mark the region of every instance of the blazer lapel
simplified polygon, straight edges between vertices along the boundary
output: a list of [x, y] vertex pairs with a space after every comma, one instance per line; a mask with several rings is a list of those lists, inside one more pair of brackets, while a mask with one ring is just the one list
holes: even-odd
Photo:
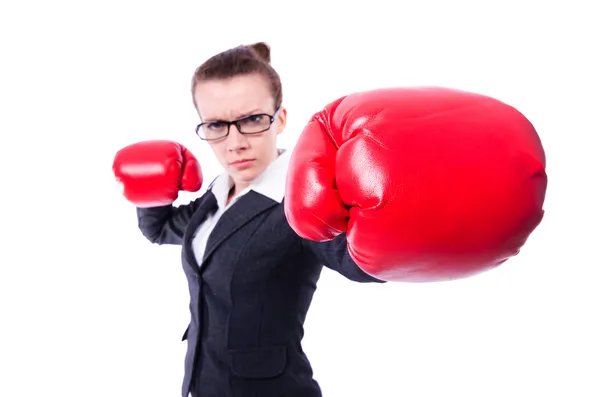
[[217, 223], [208, 240], [201, 268], [213, 252], [230, 236], [251, 220], [265, 211], [278, 204], [277, 202], [251, 190], [243, 196], [224, 213]]
[[201, 203], [196, 211], [193, 215], [184, 234], [184, 238], [183, 242], [184, 246], [185, 257], [187, 261], [194, 270], [198, 271], [199, 264], [197, 262], [193, 253], [192, 242], [198, 228], [207, 217], [218, 210], [218, 206], [216, 198], [210, 189], [208, 190], [205, 195]]

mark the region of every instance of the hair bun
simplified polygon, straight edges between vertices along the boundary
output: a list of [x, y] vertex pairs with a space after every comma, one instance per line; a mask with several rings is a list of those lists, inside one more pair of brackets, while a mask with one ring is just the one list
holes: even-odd
[[270, 48], [268, 44], [264, 42], [257, 42], [259, 43], [252, 44], [247, 47], [254, 53], [257, 58], [265, 62], [266, 63], [270, 63], [271, 59], [270, 54]]

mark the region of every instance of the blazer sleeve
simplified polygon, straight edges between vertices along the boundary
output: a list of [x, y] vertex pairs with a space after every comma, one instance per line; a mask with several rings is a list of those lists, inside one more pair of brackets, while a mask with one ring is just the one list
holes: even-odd
[[185, 205], [175, 206], [171, 205], [151, 208], [137, 208], [138, 226], [144, 236], [152, 243], [162, 245], [181, 245], [183, 241], [183, 237], [188, 224], [201, 202], [201, 197]]
[[348, 252], [347, 245], [346, 234], [344, 232], [334, 239], [326, 242], [317, 242], [303, 239], [303, 243], [306, 248], [319, 258], [323, 265], [339, 273], [350, 280], [362, 283], [374, 282], [375, 283], [385, 283], [385, 282], [367, 274], [355, 263]]

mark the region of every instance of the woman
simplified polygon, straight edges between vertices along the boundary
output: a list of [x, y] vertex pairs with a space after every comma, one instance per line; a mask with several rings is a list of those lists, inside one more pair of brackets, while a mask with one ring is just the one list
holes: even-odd
[[139, 226], [143, 234], [153, 243], [182, 245], [182, 263], [189, 284], [191, 320], [183, 339], [188, 342], [182, 396], [209, 397], [245, 396], [262, 397], [320, 397], [320, 387], [314, 379], [310, 363], [302, 349], [303, 325], [323, 264], [356, 282], [383, 282], [366, 274], [350, 259], [344, 234], [329, 242], [314, 242], [300, 238], [289, 225], [285, 215], [283, 202], [289, 152], [277, 149], [277, 138], [284, 130], [286, 123], [286, 109], [282, 107], [282, 89], [279, 76], [270, 64], [270, 49], [264, 42], [248, 46], [240, 46], [213, 56], [195, 71], [192, 87], [193, 100], [201, 121], [195, 131], [212, 149], [224, 169], [223, 174], [216, 178], [203, 196], [185, 206], [172, 206], [179, 190], [199, 190], [202, 179], [197, 161], [188, 150], [175, 142], [151, 141], [132, 145], [118, 152], [113, 170], [123, 186], [125, 196], [138, 207]]

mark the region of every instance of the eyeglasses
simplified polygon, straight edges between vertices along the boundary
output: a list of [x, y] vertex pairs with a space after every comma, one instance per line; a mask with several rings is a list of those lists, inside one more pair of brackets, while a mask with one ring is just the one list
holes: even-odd
[[224, 139], [229, 135], [231, 126], [235, 125], [238, 131], [242, 134], [248, 135], [261, 133], [267, 131], [275, 120], [281, 109], [280, 107], [273, 115], [265, 114], [255, 114], [247, 116], [231, 121], [225, 121], [219, 120], [209, 121], [199, 124], [196, 128], [196, 133], [202, 140], [209, 141], [214, 141]]

